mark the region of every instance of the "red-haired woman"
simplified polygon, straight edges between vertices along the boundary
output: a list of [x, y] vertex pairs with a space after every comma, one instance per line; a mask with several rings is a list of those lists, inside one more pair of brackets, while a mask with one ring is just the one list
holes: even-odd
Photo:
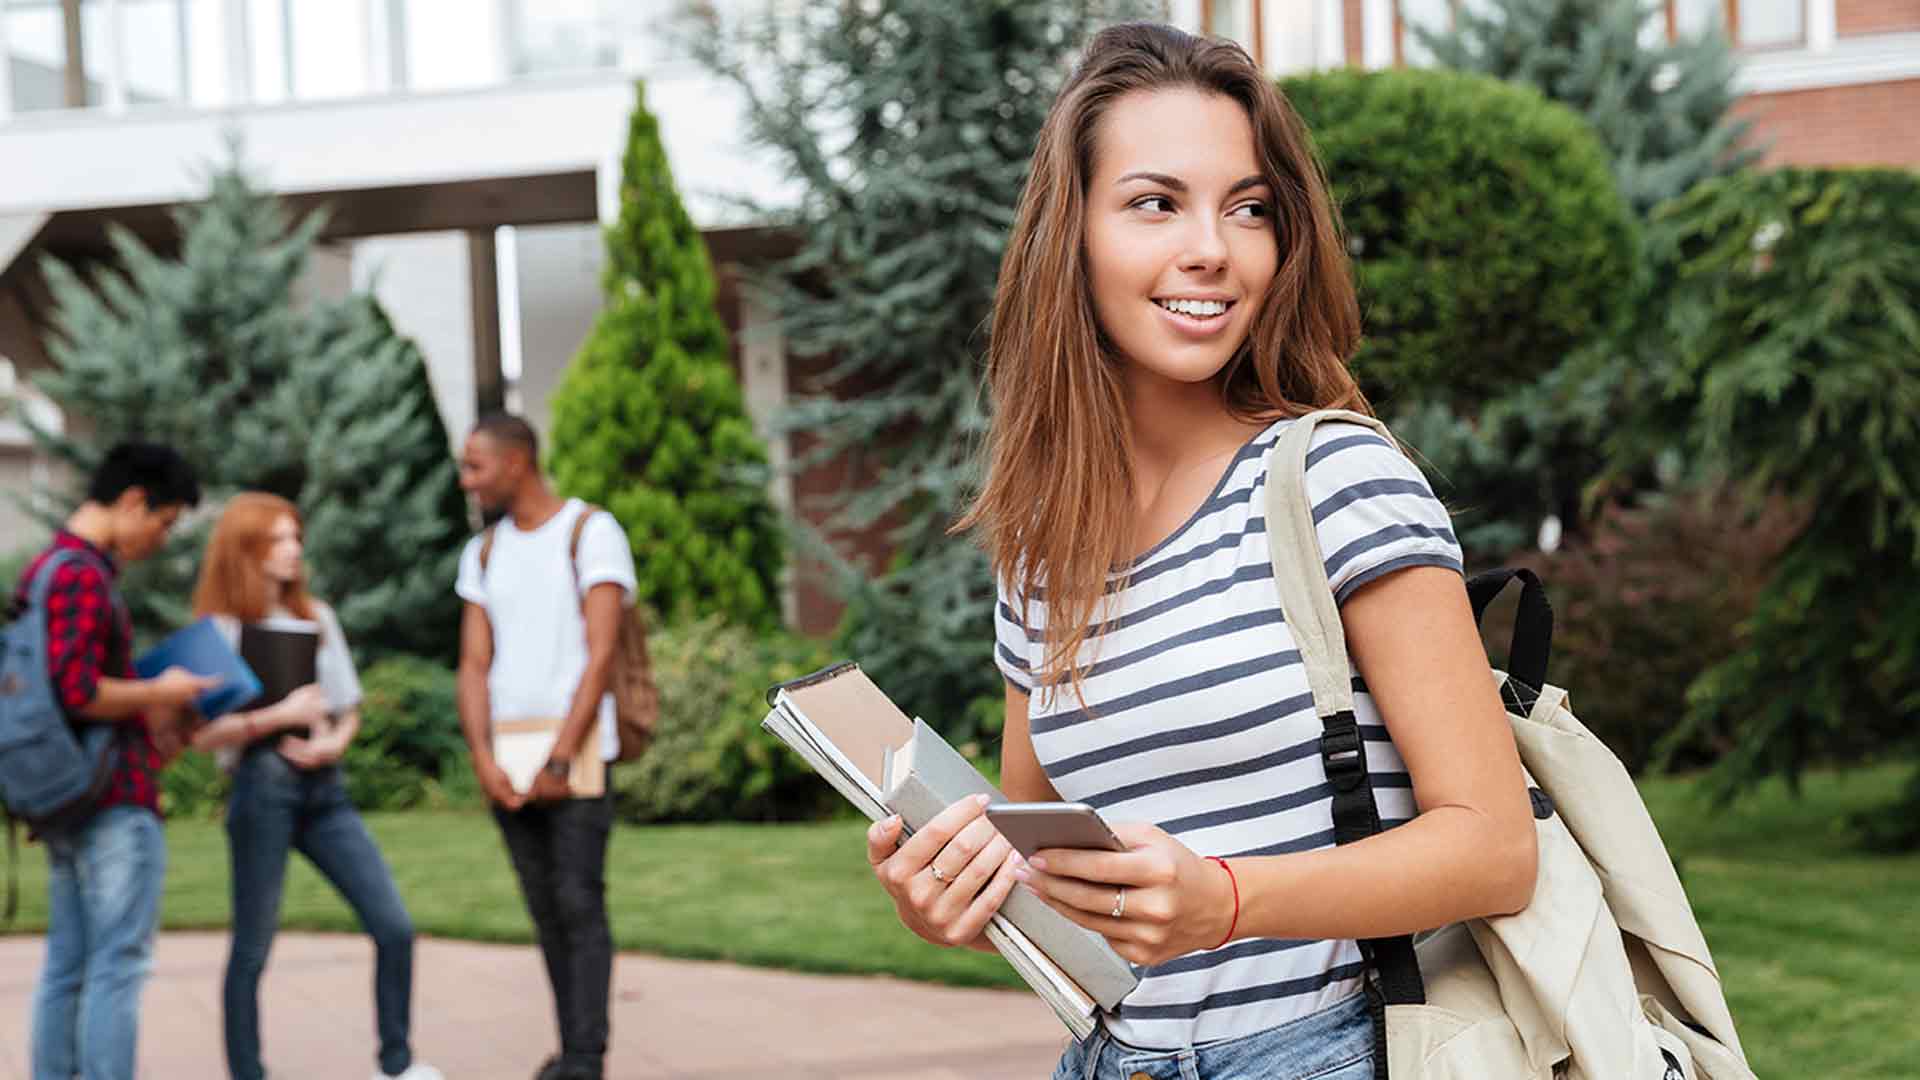
[[233, 1080], [262, 1080], [258, 988], [277, 923], [289, 851], [298, 850], [330, 881], [352, 907], [376, 946], [375, 1015], [379, 1041], [376, 1079], [441, 1080], [437, 1069], [413, 1061], [409, 1042], [413, 925], [381, 853], [346, 795], [338, 763], [359, 727], [360, 684], [334, 611], [308, 593], [304, 574], [301, 518], [292, 503], [273, 494], [243, 493], [229, 501], [212, 534], [193, 601], [197, 615], [211, 615], [237, 645], [247, 625], [317, 633], [316, 682], [293, 689], [280, 700], [222, 717], [195, 733], [195, 748], [213, 751], [232, 772], [233, 788], [226, 818], [231, 862], [232, 937], [223, 990], [225, 1048]]
[[993, 408], [984, 485], [964, 523], [982, 536], [999, 580], [995, 657], [1007, 687], [1001, 782], [1010, 799], [1086, 801], [1112, 822], [1127, 852], [1052, 851], [1023, 864], [969, 799], [902, 842], [897, 818], [874, 825], [868, 857], [907, 926], [935, 943], [979, 946], [984, 923], [1020, 881], [1140, 967], [1138, 987], [1059, 1063], [1059, 1079], [1364, 1080], [1373, 1074], [1374, 1036], [1357, 943], [1525, 907], [1535, 879], [1534, 835], [1522, 769], [1473, 621], [1450, 519], [1415, 467], [1387, 438], [1352, 422], [1318, 426], [1307, 457], [1306, 488], [1359, 686], [1355, 709], [1386, 832], [1336, 847], [1317, 716], [1299, 651], [1279, 606], [1263, 509], [1267, 453], [1294, 419], [1318, 408], [1368, 409], [1346, 365], [1359, 340], [1359, 313], [1334, 210], [1304, 127], [1273, 84], [1238, 46], [1151, 24], [1124, 24], [1097, 35], [1044, 122], [998, 280], [987, 367]]

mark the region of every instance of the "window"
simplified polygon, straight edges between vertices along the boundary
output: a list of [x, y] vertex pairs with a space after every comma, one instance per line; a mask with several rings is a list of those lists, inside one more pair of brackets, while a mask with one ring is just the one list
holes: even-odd
[[1736, 45], [1742, 48], [1769, 48], [1798, 45], [1806, 39], [1806, 0], [1672, 0], [1670, 11], [1671, 29], [1677, 36], [1695, 36], [1716, 27], [1723, 27]]
[[1433, 55], [1423, 42], [1419, 30], [1431, 32], [1445, 32], [1453, 27], [1454, 0], [1398, 0], [1397, 25], [1400, 61], [1406, 64], [1424, 66], [1433, 63]]
[[1236, 41], [1246, 49], [1256, 63], [1265, 66], [1261, 44], [1261, 0], [1202, 0], [1202, 25], [1206, 34]]
[[4, 39], [9, 56], [11, 107], [17, 113], [65, 107], [65, 87], [66, 43], [62, 13], [57, 4], [0, 1], [0, 17], [6, 20]]

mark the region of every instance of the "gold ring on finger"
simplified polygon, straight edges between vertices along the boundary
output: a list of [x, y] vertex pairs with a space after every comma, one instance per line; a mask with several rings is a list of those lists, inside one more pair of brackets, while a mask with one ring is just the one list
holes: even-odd
[[1116, 893], [1114, 905], [1110, 914], [1112, 917], [1117, 919], [1123, 917], [1125, 909], [1126, 893], [1126, 887], [1118, 887]]
[[940, 883], [945, 884], [949, 881], [948, 877], [937, 865], [929, 864], [929, 868], [931, 875], [935, 881]]

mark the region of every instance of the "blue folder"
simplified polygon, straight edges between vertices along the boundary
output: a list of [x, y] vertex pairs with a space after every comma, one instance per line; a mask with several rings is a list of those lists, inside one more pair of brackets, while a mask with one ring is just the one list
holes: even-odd
[[222, 682], [196, 699], [196, 709], [206, 719], [211, 720], [247, 704], [259, 696], [263, 687], [257, 676], [219, 632], [211, 618], [207, 616], [171, 635], [135, 661], [135, 670], [140, 679], [153, 678], [172, 666], [183, 668], [197, 675], [217, 677]]

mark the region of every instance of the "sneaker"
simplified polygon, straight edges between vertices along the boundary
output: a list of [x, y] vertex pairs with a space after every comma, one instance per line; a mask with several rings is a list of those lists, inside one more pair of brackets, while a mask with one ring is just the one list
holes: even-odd
[[402, 1073], [392, 1077], [383, 1072], [374, 1074], [373, 1080], [444, 1080], [443, 1073], [432, 1065], [416, 1062]]

